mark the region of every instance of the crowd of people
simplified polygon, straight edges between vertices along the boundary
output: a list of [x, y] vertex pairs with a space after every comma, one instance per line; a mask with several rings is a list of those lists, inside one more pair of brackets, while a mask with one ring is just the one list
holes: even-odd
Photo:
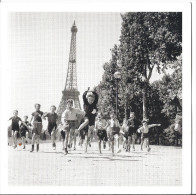
[[48, 120], [48, 126], [47, 130], [51, 138], [52, 142], [52, 146], [55, 151], [56, 147], [56, 139], [58, 131], [61, 135], [64, 154], [67, 155], [71, 150], [72, 147], [76, 151], [76, 144], [77, 136], [79, 139], [79, 145], [82, 147], [83, 144], [85, 144], [85, 153], [87, 153], [88, 146], [89, 148], [94, 138], [98, 143], [98, 147], [100, 155], [102, 152], [102, 142], [104, 150], [108, 142], [108, 147], [112, 152], [114, 156], [114, 148], [116, 144], [117, 149], [117, 153], [121, 152], [123, 148], [126, 152], [130, 152], [131, 144], [133, 152], [135, 149], [135, 145], [137, 138], [137, 134], [140, 134], [141, 144], [141, 150], [143, 150], [143, 144], [145, 143], [147, 152], [150, 152], [149, 130], [151, 127], [160, 126], [160, 124], [148, 124], [149, 120], [144, 118], [142, 122], [138, 122], [135, 118], [135, 113], [131, 111], [129, 119], [124, 119], [122, 126], [118, 120], [115, 112], [111, 112], [109, 121], [103, 115], [97, 108], [98, 99], [98, 95], [95, 91], [91, 90], [86, 90], [83, 95], [83, 99], [84, 105], [83, 104], [84, 111], [73, 107], [74, 103], [72, 99], [68, 99], [66, 103], [66, 110], [62, 113], [61, 120], [61, 124], [57, 125], [58, 117], [59, 117], [56, 112], [56, 108], [53, 104], [50, 108], [50, 112], [45, 113], [41, 111], [41, 105], [37, 103], [35, 106], [35, 110], [32, 114], [32, 116], [29, 123], [28, 116], [24, 116], [23, 120], [18, 116], [18, 112], [16, 109], [13, 113], [13, 116], [9, 119], [13, 123], [11, 124], [13, 143], [14, 150], [17, 146], [17, 136], [19, 132], [22, 140], [23, 149], [25, 149], [25, 144], [28, 140], [29, 143], [28, 136], [30, 130], [32, 134], [31, 144], [31, 148], [30, 152], [33, 152], [35, 149], [35, 143], [37, 152], [39, 151], [40, 136], [42, 132], [43, 125], [42, 124], [42, 120]]

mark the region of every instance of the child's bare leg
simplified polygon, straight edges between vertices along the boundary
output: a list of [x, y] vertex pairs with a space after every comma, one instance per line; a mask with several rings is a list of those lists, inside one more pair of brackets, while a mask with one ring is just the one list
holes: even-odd
[[78, 131], [82, 130], [85, 126], [89, 124], [89, 120], [90, 119], [86, 118], [83, 123], [79, 126]]
[[76, 148], [76, 143], [77, 133], [77, 129], [76, 131], [75, 129], [74, 133], [73, 137], [74, 135], [74, 141], [73, 139], [74, 143], [74, 151]]
[[70, 148], [73, 141], [73, 136], [74, 130], [72, 129], [70, 129], [69, 138], [69, 146]]
[[101, 155], [101, 140], [99, 140], [98, 144], [99, 142], [99, 151]]
[[131, 141], [131, 136], [128, 136], [128, 139], [127, 150], [130, 151]]
[[29, 144], [29, 137], [28, 139], [29, 134], [30, 133], [26, 132], [26, 140]]
[[69, 136], [70, 132], [68, 130], [65, 135], [64, 147], [67, 152], [68, 140], [69, 142]]
[[134, 151], [135, 149], [135, 135], [132, 135], [132, 147]]
[[14, 136], [15, 142], [15, 146], [17, 146], [17, 137], [18, 131], [15, 131]]
[[15, 146], [15, 140], [14, 131], [12, 129], [12, 134], [13, 146]]
[[24, 148], [25, 146], [25, 138], [26, 137], [22, 136], [22, 144]]
[[141, 150], [143, 150], [143, 146], [144, 140], [142, 137], [141, 142]]

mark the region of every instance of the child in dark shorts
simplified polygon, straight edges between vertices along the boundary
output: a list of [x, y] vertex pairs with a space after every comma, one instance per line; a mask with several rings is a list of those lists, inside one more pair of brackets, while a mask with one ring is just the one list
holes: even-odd
[[20, 128], [20, 134], [22, 139], [23, 149], [25, 149], [25, 142], [26, 140], [24, 139], [28, 139], [29, 127], [32, 125], [26, 120], [28, 120], [28, 116], [24, 116], [24, 121], [25, 122], [21, 123]]
[[148, 153], [150, 150], [151, 150], [149, 140], [149, 128], [151, 128], [157, 126], [161, 126], [161, 124], [154, 124], [148, 125], [148, 119], [144, 119], [142, 122], [142, 124], [144, 125], [137, 130], [140, 134], [141, 132], [141, 150], [143, 150], [143, 144], [146, 140], [146, 145]]
[[85, 116], [84, 122], [82, 123], [78, 129], [78, 131], [79, 131], [85, 127], [87, 125], [89, 125], [88, 134], [88, 136], [85, 149], [85, 153], [87, 153], [87, 151], [88, 143], [90, 147], [91, 145], [90, 143], [93, 137], [93, 134], [95, 122], [96, 113], [98, 109], [97, 108], [98, 98], [98, 94], [96, 92], [88, 90], [84, 92], [83, 97], [84, 106]]
[[12, 121], [11, 126], [12, 133], [13, 143], [13, 148], [15, 149], [17, 146], [17, 139], [19, 132], [19, 122], [23, 123], [22, 122], [22, 121], [20, 117], [18, 117], [18, 110], [14, 110], [13, 115], [14, 116], [9, 119], [10, 120]]
[[104, 146], [104, 150], [106, 146], [106, 142], [108, 141], [106, 129], [108, 125], [105, 119], [103, 119], [103, 115], [100, 113], [98, 113], [97, 117], [97, 121], [95, 123], [95, 128], [97, 132], [97, 134], [99, 141], [99, 151], [101, 155], [101, 141], [103, 141]]
[[50, 134], [52, 141], [52, 145], [54, 151], [56, 148], [56, 142], [55, 144], [57, 129], [57, 124], [58, 116], [56, 112], [55, 114], [56, 108], [53, 104], [50, 108], [50, 112], [48, 113], [44, 113], [43, 118], [44, 120], [46, 116], [48, 119], [48, 133]]
[[128, 128], [129, 126], [128, 135], [128, 146], [127, 151], [130, 151], [130, 146], [132, 141], [132, 146], [134, 152], [135, 150], [135, 143], [137, 136], [137, 130], [139, 126], [139, 124], [137, 120], [135, 118], [135, 114], [134, 112], [130, 112], [130, 116], [128, 120]]
[[[110, 131], [111, 129], [110, 134], [110, 138], [112, 149], [112, 153], [114, 156], [114, 137], [115, 135], [119, 136], [121, 126], [120, 128], [120, 125], [118, 119], [116, 117], [115, 113], [112, 112], [110, 115], [110, 119], [111, 118], [108, 123], [109, 127], [110, 125]], [[119, 148], [117, 153], [121, 152], [121, 148], [120, 150]], [[119, 147], [119, 144], [118, 145]]]
[[32, 117], [30, 121], [31, 123], [33, 119], [33, 124], [32, 139], [32, 148], [30, 152], [33, 152], [34, 150], [34, 144], [36, 140], [37, 142], [37, 153], [39, 150], [39, 143], [40, 137], [42, 130], [42, 119], [43, 113], [44, 112], [40, 111], [41, 105], [39, 104], [35, 104], [35, 112], [32, 113]]

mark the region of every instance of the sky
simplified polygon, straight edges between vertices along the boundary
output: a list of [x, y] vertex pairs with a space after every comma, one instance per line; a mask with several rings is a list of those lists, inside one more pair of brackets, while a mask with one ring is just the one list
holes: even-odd
[[[19, 116], [30, 115], [34, 110], [34, 104], [39, 103], [42, 105], [41, 110], [45, 112], [49, 111], [50, 105], [54, 105], [58, 106], [60, 102], [65, 84], [68, 65], [69, 52], [71, 39], [71, 27], [75, 19], [78, 30], [76, 37], [77, 49], [76, 54], [78, 90], [82, 93], [89, 87], [93, 87], [99, 84], [102, 78], [103, 70], [103, 64], [111, 59], [111, 53], [110, 49], [119, 42], [121, 27], [121, 18], [120, 13], [110, 12], [104, 13], [86, 12], [82, 13], [46, 12], [11, 12], [8, 18], [8, 36], [9, 56], [11, 80], [11, 92], [10, 115], [14, 109], [19, 109]], [[160, 78], [158, 74], [154, 74], [152, 80]], [[83, 104], [81, 100], [81, 105]]]

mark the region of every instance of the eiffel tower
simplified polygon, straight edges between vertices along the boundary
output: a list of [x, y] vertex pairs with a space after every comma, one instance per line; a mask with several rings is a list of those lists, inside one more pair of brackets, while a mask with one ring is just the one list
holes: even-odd
[[72, 33], [71, 37], [71, 41], [69, 57], [68, 68], [66, 79], [65, 87], [63, 91], [62, 92], [62, 98], [59, 106], [57, 112], [58, 116], [61, 116], [64, 111], [66, 108], [66, 103], [67, 99], [72, 99], [74, 102], [74, 107], [77, 108], [81, 109], [79, 98], [80, 93], [79, 92], [77, 88], [77, 79], [76, 60], [76, 34], [78, 30], [74, 20], [74, 23], [71, 28], [71, 33]]

